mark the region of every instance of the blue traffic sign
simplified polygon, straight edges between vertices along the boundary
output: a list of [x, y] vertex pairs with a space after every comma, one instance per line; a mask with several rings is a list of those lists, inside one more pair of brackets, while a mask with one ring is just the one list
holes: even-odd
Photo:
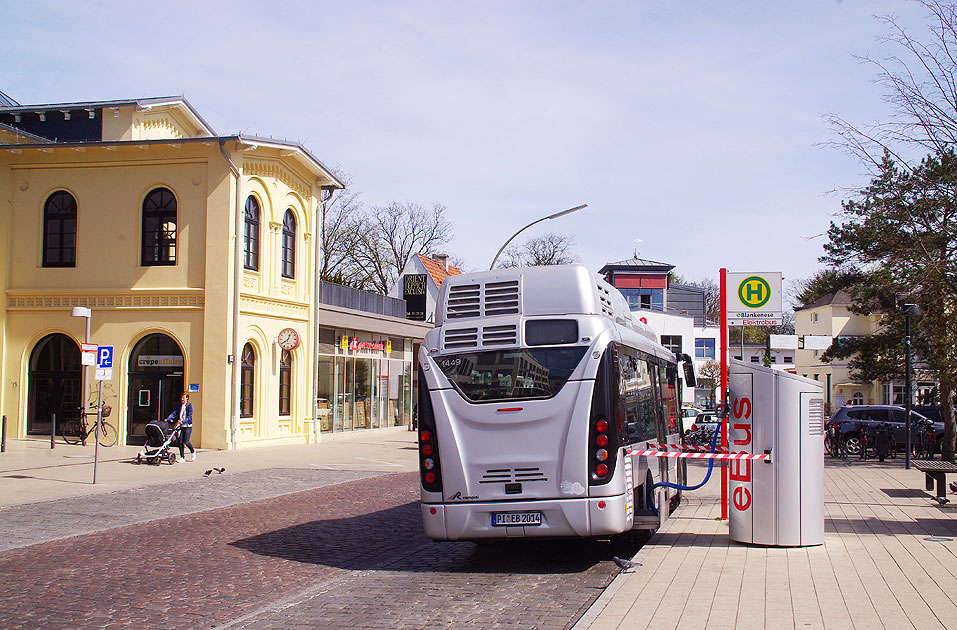
[[112, 368], [114, 346], [98, 346], [97, 353], [97, 368]]

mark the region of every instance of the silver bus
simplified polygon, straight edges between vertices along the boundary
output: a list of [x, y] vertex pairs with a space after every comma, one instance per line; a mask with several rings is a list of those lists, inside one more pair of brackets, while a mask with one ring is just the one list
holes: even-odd
[[690, 357], [678, 357], [658, 343], [651, 329], [634, 319], [621, 293], [581, 265], [508, 269], [451, 276], [443, 282], [436, 311], [436, 327], [426, 335], [418, 356], [418, 440], [423, 524], [426, 534], [434, 540], [475, 540], [518, 537], [606, 537], [635, 530], [657, 530], [680, 500], [680, 489], [653, 486], [659, 482], [684, 483], [684, 468], [677, 459], [637, 456], [631, 451], [661, 448], [680, 443], [679, 359], [684, 362], [685, 378], [693, 379]]

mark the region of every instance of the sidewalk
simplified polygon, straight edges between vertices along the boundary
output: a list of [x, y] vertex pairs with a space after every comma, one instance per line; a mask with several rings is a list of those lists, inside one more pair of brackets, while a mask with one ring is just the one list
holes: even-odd
[[417, 470], [415, 434], [399, 427], [333, 436], [320, 444], [258, 447], [233, 451], [200, 451], [197, 461], [170, 465], [136, 465], [133, 461], [140, 447], [120, 446], [99, 449], [96, 484], [92, 484], [94, 447], [57, 444], [52, 450], [48, 440], [9, 440], [0, 461], [0, 551], [148, 521], [216, 509], [383, 474]]
[[[702, 490], [686, 494], [674, 517], [644, 546], [634, 559], [642, 564], [632, 572], [620, 574], [579, 621], [574, 630], [736, 628], [779, 628], [906, 629], [957, 628], [957, 507], [937, 505], [924, 490], [924, 473], [904, 469], [901, 458], [883, 463], [827, 460], [825, 468], [825, 545], [805, 548], [781, 548], [750, 546], [729, 541], [727, 521], [720, 521], [720, 477], [714, 476]], [[692, 482], [704, 477], [704, 465], [688, 465]]]
[[225, 468], [230, 474], [270, 468], [318, 468], [388, 472], [416, 470], [415, 434], [401, 427], [323, 436], [320, 444], [260, 446], [230, 451], [199, 451], [197, 461], [170, 465], [135, 465], [134, 460], [141, 447], [119, 445], [99, 448], [95, 486], [93, 482], [94, 445], [91, 438], [86, 446], [65, 444], [59, 437], [51, 450], [49, 438], [33, 438], [7, 441], [6, 452], [0, 453], [0, 506], [15, 505], [202, 478], [204, 472], [214, 467]]

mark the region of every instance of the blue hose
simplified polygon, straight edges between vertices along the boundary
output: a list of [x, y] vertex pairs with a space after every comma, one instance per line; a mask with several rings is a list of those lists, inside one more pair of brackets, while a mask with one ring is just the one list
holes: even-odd
[[[647, 491], [647, 502], [656, 516], [659, 512], [654, 503], [654, 497], [653, 490], [658, 487], [662, 486], [676, 489], [689, 491], [698, 489], [702, 487], [708, 482], [713, 470], [714, 459], [709, 459], [708, 468], [705, 478], [701, 483], [693, 486], [685, 486], [678, 484], [667, 482], [659, 482], [649, 487]], [[715, 453], [717, 441], [721, 428], [720, 424], [715, 430], [712, 440], [710, 450], [711, 455]]]

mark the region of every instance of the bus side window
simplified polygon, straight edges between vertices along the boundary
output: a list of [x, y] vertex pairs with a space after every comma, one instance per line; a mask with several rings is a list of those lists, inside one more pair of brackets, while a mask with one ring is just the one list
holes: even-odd
[[677, 372], [676, 368], [662, 365], [659, 368], [662, 398], [662, 404], [664, 415], [665, 434], [678, 433], [680, 430], [678, 412], [677, 379]]

